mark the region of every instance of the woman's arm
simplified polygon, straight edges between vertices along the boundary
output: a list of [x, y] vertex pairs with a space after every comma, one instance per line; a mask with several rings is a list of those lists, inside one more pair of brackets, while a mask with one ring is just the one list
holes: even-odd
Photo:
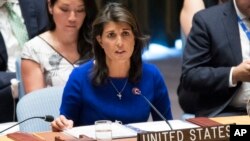
[[43, 71], [41, 69], [40, 64], [37, 63], [31, 60], [23, 59], [22, 58], [21, 64], [22, 80], [24, 85], [24, 89], [26, 94], [32, 91], [43, 88], [45, 87], [45, 83]]

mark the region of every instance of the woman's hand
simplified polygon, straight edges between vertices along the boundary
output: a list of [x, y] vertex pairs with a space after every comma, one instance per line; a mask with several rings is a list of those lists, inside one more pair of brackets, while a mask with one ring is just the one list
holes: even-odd
[[55, 132], [61, 131], [65, 129], [69, 129], [73, 127], [73, 122], [72, 120], [68, 120], [65, 116], [61, 115], [57, 118], [52, 122], [51, 121], [52, 131], [57, 131]]

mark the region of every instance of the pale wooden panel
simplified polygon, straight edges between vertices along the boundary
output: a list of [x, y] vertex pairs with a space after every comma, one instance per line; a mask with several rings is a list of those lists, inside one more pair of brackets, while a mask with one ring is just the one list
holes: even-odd
[[209, 118], [211, 119], [218, 122], [223, 124], [227, 124], [236, 123], [238, 125], [242, 125], [242, 124], [246, 125], [250, 125], [250, 117], [248, 115], [244, 115], [242, 116], [233, 116], [225, 117], [221, 117]]

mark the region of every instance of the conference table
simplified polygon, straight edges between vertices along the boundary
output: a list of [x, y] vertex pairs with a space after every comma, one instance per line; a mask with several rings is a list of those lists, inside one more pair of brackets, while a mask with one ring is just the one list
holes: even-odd
[[[230, 124], [235, 123], [237, 125], [250, 125], [250, 117], [248, 115], [244, 115], [242, 116], [237, 116], [221, 117], [209, 118], [213, 121], [215, 121], [222, 124]], [[74, 139], [74, 137], [63, 133], [61, 132], [41, 132], [37, 133], [32, 133], [35, 135], [41, 138], [46, 140], [47, 141], [54, 141], [56, 136], [58, 136], [63, 139]], [[132, 137], [134, 138], [115, 139], [112, 140], [114, 141], [137, 141], [136, 137]], [[7, 136], [2, 136], [1, 138], [0, 136], [0, 141], [12, 141], [12, 140], [7, 138]]]
[[[47, 141], [54, 141], [56, 136], [59, 136], [64, 139], [74, 139], [74, 137], [69, 136], [59, 132], [46, 132], [42, 133], [36, 133]], [[134, 137], [132, 138], [117, 139], [113, 139], [113, 141], [136, 141], [138, 140]]]

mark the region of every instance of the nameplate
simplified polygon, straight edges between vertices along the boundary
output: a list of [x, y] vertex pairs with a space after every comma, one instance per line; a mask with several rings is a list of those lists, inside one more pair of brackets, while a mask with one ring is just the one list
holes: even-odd
[[226, 125], [212, 126], [206, 127], [202, 127], [186, 129], [173, 130], [169, 131], [152, 132], [138, 133], [137, 136], [137, 141], [229, 141], [230, 135], [230, 125], [228, 124]]

